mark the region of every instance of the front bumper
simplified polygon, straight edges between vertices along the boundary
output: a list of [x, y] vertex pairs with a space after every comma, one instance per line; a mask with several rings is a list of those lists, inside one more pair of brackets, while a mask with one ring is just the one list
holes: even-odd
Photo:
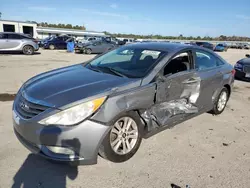
[[[70, 127], [44, 126], [29, 120], [25, 120], [20, 117], [13, 108], [13, 121], [14, 131], [17, 137], [22, 144], [28, 149], [32, 152], [40, 155], [48, 159], [80, 165], [96, 164], [100, 145], [103, 139], [106, 135], [111, 127], [104, 125], [88, 120], [84, 121], [78, 125]], [[69, 155], [65, 154], [55, 153], [47, 148], [46, 146], [54, 146], [66, 148], [70, 149], [74, 151], [74, 155]]]
[[47, 44], [43, 44], [42, 48], [43, 47], [45, 49], [49, 49], [49, 45]]
[[75, 52], [76, 53], [83, 53], [83, 49], [78, 47], [76, 47], [74, 48]]

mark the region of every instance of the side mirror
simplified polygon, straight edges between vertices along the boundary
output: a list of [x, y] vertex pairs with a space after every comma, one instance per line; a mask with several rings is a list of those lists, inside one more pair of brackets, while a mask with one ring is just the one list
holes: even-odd
[[244, 55], [248, 58], [250, 58], [250, 54], [248, 54]]

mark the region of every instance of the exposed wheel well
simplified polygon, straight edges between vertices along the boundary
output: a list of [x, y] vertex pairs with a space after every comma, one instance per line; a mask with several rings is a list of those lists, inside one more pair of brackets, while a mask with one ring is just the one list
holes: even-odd
[[228, 90], [229, 94], [229, 98], [231, 94], [231, 86], [227, 84], [223, 86]]
[[35, 48], [33, 46], [29, 44], [25, 44], [22, 48], [23, 49], [25, 47], [29, 46], [33, 48]]

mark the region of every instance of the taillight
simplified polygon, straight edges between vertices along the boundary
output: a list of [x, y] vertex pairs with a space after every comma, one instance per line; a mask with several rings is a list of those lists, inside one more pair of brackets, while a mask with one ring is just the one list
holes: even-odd
[[236, 71], [234, 68], [231, 72], [233, 76], [235, 75]]
[[32, 41], [36, 43], [38, 43], [38, 40], [37, 40], [33, 38]]

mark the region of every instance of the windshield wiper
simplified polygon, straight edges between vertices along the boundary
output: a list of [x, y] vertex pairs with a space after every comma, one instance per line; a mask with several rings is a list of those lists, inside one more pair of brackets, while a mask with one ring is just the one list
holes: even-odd
[[114, 74], [116, 74], [118, 76], [122, 77], [126, 77], [127, 79], [127, 76], [119, 72], [113, 68], [111, 67], [102, 66], [98, 66], [99, 68], [103, 68], [107, 69]]

